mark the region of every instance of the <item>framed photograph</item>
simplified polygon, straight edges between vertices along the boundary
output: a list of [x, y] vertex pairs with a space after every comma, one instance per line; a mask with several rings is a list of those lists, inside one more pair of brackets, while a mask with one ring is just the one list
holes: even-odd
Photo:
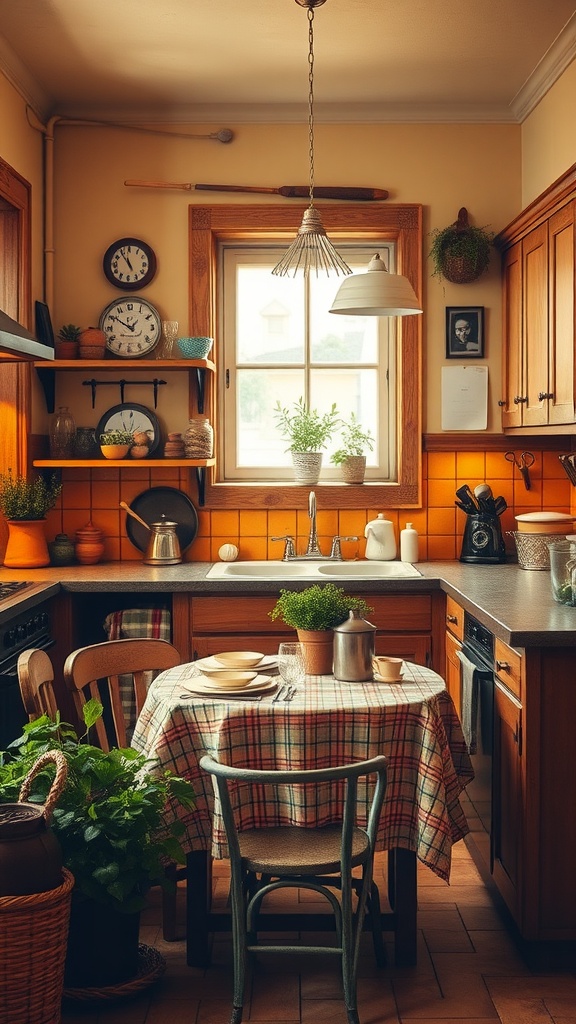
[[446, 358], [484, 358], [484, 307], [463, 307], [446, 307]]

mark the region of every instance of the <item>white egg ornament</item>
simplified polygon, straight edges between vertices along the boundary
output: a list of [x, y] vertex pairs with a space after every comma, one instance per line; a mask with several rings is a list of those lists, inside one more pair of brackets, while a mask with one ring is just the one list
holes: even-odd
[[239, 549], [235, 544], [227, 543], [221, 546], [218, 551], [219, 558], [223, 561], [231, 562], [237, 559], [239, 553]]

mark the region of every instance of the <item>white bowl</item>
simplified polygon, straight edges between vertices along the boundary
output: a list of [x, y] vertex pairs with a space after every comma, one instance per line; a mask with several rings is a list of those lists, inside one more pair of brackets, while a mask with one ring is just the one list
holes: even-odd
[[220, 654], [214, 655], [214, 660], [226, 668], [233, 669], [251, 669], [258, 665], [262, 660], [264, 656], [262, 653], [250, 651], [235, 651], [233, 652], [225, 652]]
[[209, 675], [210, 684], [216, 687], [224, 689], [242, 689], [257, 677], [257, 673], [245, 671], [226, 670], [213, 674]]

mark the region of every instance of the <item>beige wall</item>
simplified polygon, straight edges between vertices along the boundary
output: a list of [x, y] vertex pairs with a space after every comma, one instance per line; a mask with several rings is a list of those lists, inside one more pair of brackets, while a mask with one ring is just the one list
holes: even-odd
[[576, 162], [576, 120], [574, 114], [576, 99], [576, 62], [573, 62], [558, 81], [549, 91], [531, 115], [527, 118], [522, 127], [522, 207], [526, 206]]
[[[156, 278], [143, 293], [158, 307], [163, 317], [179, 320], [183, 334], [187, 328], [187, 211], [189, 203], [266, 202], [267, 197], [124, 187], [127, 178], [180, 182], [205, 182], [272, 186], [307, 183], [307, 131], [304, 125], [234, 125], [234, 140], [229, 144], [143, 133], [131, 130], [57, 126], [55, 148], [56, 285], [53, 323], [73, 322], [84, 325], [96, 323], [102, 307], [117, 294], [105, 280], [101, 267], [102, 254], [111, 241], [124, 235], [142, 236], [156, 248], [159, 266]], [[460, 206], [467, 206], [472, 224], [489, 225], [497, 232], [520, 210], [520, 130], [519, 126], [449, 125], [318, 125], [316, 131], [316, 184], [380, 186], [390, 191], [390, 202], [413, 202], [424, 204], [425, 256], [425, 430], [440, 431], [440, 369], [445, 360], [445, 306], [478, 304], [486, 308], [487, 356], [490, 372], [490, 431], [499, 430], [498, 409], [501, 343], [499, 261], [496, 252], [489, 273], [469, 287], [430, 280], [429, 231], [455, 221]], [[190, 126], [189, 132], [206, 132], [222, 126]], [[63, 395], [73, 403], [73, 394]]]

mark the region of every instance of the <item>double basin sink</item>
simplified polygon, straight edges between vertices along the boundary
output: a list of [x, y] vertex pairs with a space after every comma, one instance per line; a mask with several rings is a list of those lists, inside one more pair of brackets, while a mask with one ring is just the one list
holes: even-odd
[[420, 577], [421, 573], [411, 563], [393, 560], [387, 561], [298, 561], [253, 561], [222, 562], [214, 564], [206, 575], [206, 579], [265, 579], [274, 580], [297, 579], [317, 579], [321, 580], [344, 579], [371, 579], [378, 580]]

